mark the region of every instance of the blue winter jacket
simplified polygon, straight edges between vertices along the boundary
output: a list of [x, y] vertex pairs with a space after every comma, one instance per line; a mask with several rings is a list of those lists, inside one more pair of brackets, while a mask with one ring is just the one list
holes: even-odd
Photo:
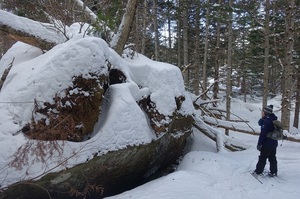
[[265, 116], [258, 121], [258, 123], [261, 127], [261, 130], [260, 135], [258, 141], [258, 145], [260, 145], [263, 147], [272, 148], [276, 148], [278, 145], [278, 141], [273, 139], [269, 138], [266, 137], [267, 133], [272, 132], [274, 129], [273, 121], [278, 119], [276, 115], [272, 113]]

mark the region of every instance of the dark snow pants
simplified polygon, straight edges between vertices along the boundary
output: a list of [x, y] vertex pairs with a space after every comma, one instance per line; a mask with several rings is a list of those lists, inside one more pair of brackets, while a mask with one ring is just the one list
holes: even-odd
[[277, 165], [276, 152], [276, 148], [272, 148], [264, 147], [264, 145], [261, 149], [259, 159], [257, 163], [255, 172], [258, 174], [261, 174], [264, 170], [266, 164], [266, 160], [268, 159], [270, 163], [270, 172], [273, 174], [277, 174]]

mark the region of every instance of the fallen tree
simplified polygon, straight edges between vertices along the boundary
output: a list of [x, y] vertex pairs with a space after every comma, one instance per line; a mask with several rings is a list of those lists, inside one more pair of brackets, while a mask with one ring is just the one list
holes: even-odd
[[215, 129], [210, 126], [211, 125], [205, 124], [205, 122], [198, 117], [195, 118], [195, 123], [192, 125], [196, 128], [202, 133], [211, 139], [216, 142], [216, 146], [218, 151], [219, 151], [224, 147], [229, 150], [232, 151], [238, 151], [245, 150], [250, 146], [247, 146], [234, 140], [228, 136], [222, 135]]
[[[236, 124], [236, 120], [235, 122], [221, 120], [219, 119], [207, 117], [202, 117], [202, 120], [207, 124], [215, 127], [220, 128], [226, 129], [242, 133], [250, 134], [251, 135], [255, 135], [259, 136], [260, 134], [260, 132], [255, 130], [248, 125], [247, 124], [247, 128], [246, 125], [240, 126]], [[289, 132], [287, 134], [287, 139], [285, 140], [296, 142], [300, 142], [300, 139], [293, 137], [293, 133]]]
[[56, 31], [54, 27], [50, 24], [41, 23], [22, 17], [17, 16], [7, 12], [0, 10], [0, 31], [2, 32], [12, 39], [16, 41], [20, 41], [39, 48], [43, 50], [48, 50], [52, 48], [56, 45], [67, 40], [63, 35]]
[[168, 133], [149, 144], [137, 146], [129, 146], [125, 149], [110, 152], [101, 156], [96, 156], [91, 160], [83, 164], [80, 164], [62, 171], [54, 173], [50, 173], [37, 180], [29, 180], [23, 181], [13, 184], [6, 189], [0, 190], [0, 198], [7, 199], [13, 199], [17, 198], [21, 199], [62, 198], [66, 199], [95, 197], [100, 198], [113, 195], [119, 193], [135, 186], [142, 181], [146, 181], [143, 177], [149, 176], [159, 169], [170, 164], [175, 162], [182, 153], [188, 136], [190, 135], [191, 131], [186, 131], [181, 137]]

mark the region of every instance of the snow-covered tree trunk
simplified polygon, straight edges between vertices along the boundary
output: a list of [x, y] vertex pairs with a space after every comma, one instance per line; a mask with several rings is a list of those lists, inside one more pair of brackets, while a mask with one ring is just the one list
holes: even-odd
[[262, 108], [267, 106], [267, 99], [269, 92], [269, 50], [270, 46], [269, 41], [269, 6], [270, 8], [269, 2], [270, 4], [269, 0], [266, 0], [265, 11], [265, 24], [264, 41], [265, 39], [264, 48], [264, 75], [263, 80], [264, 78], [263, 91], [263, 99]]
[[[232, 21], [232, 10], [233, 0], [230, 0], [229, 3], [229, 7], [230, 11], [229, 13], [228, 32], [228, 48], [227, 67], [227, 74], [226, 93], [226, 120], [229, 121], [230, 119], [231, 100], [232, 86], [232, 81], [231, 83], [232, 74], [231, 76], [232, 70], [232, 42], [233, 38]], [[229, 131], [227, 128], [225, 131], [226, 136], [227, 135], [229, 135]]]
[[80, 8], [84, 11], [83, 12], [85, 15], [90, 20], [91, 24], [96, 25], [97, 23], [97, 17], [95, 13], [93, 13], [93, 11], [84, 4], [83, 1], [79, 0], [74, 0], [75, 4]]
[[122, 20], [117, 32], [113, 37], [111, 42], [110, 43], [111, 47], [115, 49], [115, 50], [118, 54], [122, 54], [124, 47], [128, 39], [131, 28], [133, 23], [136, 10], [137, 6], [138, 0], [128, 0], [125, 13], [123, 16]]
[[290, 126], [290, 110], [291, 106], [292, 80], [292, 61], [293, 55], [294, 33], [294, 14], [295, 0], [290, 0], [287, 7], [286, 12], [285, 35], [285, 44], [284, 73], [284, 88], [282, 96], [282, 122], [284, 126], [285, 129], [289, 130]]
[[59, 33], [54, 30], [52, 25], [38, 22], [22, 17], [17, 16], [13, 14], [0, 10], [0, 31], [2, 32], [12, 39], [16, 41], [21, 41], [28, 44], [39, 48], [43, 50], [48, 50], [60, 43], [65, 41], [67, 39], [63, 35]]

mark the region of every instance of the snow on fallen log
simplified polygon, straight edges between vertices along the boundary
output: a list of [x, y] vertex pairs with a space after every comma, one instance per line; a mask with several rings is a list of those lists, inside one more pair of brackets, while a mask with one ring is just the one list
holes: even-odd
[[11, 38], [17, 41], [20, 41], [42, 49], [44, 50], [48, 50], [58, 44], [66, 41], [66, 38], [51, 24], [43, 23], [39, 22], [23, 17], [18, 16], [2, 10], [0, 10], [0, 30], [6, 34]]

